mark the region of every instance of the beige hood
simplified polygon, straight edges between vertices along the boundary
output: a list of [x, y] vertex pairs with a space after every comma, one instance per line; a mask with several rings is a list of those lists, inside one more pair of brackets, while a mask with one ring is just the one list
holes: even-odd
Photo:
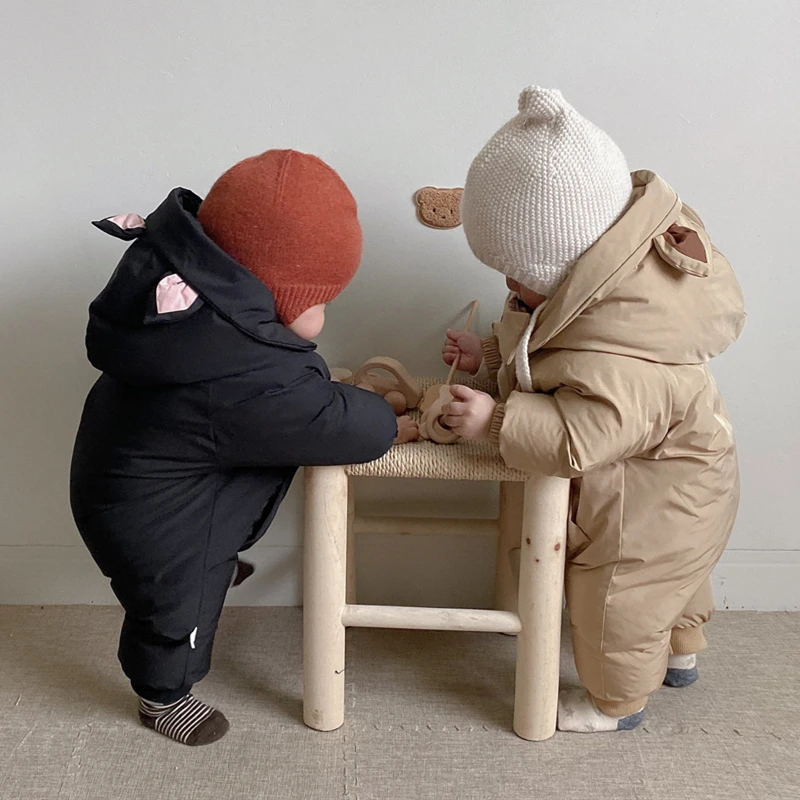
[[673, 190], [652, 171], [634, 172], [632, 203], [619, 221], [581, 257], [562, 286], [543, 310], [529, 348], [530, 354], [540, 349], [558, 348], [597, 351], [635, 357], [664, 364], [702, 364], [724, 351], [740, 334], [745, 321], [742, 293], [728, 261], [714, 248], [699, 216], [690, 208], [682, 204]]

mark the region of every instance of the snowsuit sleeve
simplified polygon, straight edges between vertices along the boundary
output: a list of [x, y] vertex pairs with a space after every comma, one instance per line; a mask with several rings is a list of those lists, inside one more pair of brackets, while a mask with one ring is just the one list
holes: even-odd
[[503, 362], [500, 350], [498, 339], [494, 334], [481, 340], [483, 355], [483, 360], [477, 378], [487, 378], [495, 381]]
[[593, 353], [579, 359], [573, 353], [570, 363], [573, 368], [565, 370], [558, 385], [542, 393], [512, 392], [505, 404], [499, 405], [492, 423], [492, 438], [499, 444], [501, 455], [510, 467], [526, 471], [567, 478], [579, 477], [594, 469], [650, 450], [665, 438], [671, 423], [672, 392], [668, 372], [664, 366], [629, 358]]
[[212, 418], [218, 459], [225, 467], [282, 466], [312, 466], [363, 463], [377, 459], [389, 450], [397, 433], [396, 417], [390, 406], [380, 396], [358, 388], [333, 382], [316, 370], [309, 370], [295, 381], [282, 388], [268, 389], [258, 386], [239, 385], [221, 402], [216, 403]]

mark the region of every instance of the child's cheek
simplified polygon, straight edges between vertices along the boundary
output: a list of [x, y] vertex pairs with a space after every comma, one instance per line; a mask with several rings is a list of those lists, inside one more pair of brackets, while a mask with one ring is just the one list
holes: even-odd
[[525, 305], [532, 310], [534, 310], [546, 300], [546, 297], [522, 286], [521, 285], [517, 291], [520, 298]]
[[324, 327], [325, 319], [325, 306], [321, 304], [306, 310], [295, 320], [287, 326], [292, 332], [305, 339], [311, 340], [318, 336]]

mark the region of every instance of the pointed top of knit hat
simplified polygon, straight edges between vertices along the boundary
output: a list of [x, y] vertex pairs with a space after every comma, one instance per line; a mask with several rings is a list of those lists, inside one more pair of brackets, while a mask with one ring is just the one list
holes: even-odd
[[632, 190], [630, 174], [624, 155], [607, 134], [579, 114], [558, 90], [529, 86], [519, 95], [518, 114], [497, 131], [473, 161], [468, 174], [461, 202], [462, 223], [471, 249], [479, 260], [536, 292], [549, 297], [555, 293], [574, 264], [622, 214], [628, 204]]
[[555, 89], [551, 90], [545, 89], [535, 86], [531, 86], [522, 90], [518, 102], [518, 110], [525, 118], [537, 122], [549, 122], [555, 120], [568, 107], [561, 92]]

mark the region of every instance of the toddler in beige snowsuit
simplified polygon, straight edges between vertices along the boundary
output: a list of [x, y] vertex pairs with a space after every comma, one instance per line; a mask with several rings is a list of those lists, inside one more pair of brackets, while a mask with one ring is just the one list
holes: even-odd
[[500, 129], [471, 164], [460, 207], [466, 236], [477, 259], [504, 274], [511, 293], [493, 336], [483, 340], [462, 331], [449, 332], [443, 355], [448, 364], [461, 352], [460, 368], [497, 377], [501, 401], [463, 387], [455, 387], [446, 422], [465, 438], [491, 438], [510, 467], [573, 479], [568, 539], [566, 589], [577, 669], [587, 691], [561, 693], [558, 728], [583, 732], [630, 729], [641, 722], [648, 697], [662, 685], [685, 686], [697, 679], [696, 654], [706, 646], [703, 628], [713, 610], [709, 577], [730, 536], [738, 504], [739, 480], [731, 423], [706, 363], [736, 340], [744, 324], [742, 294], [728, 262], [712, 245], [701, 219], [652, 171], [630, 173], [622, 152], [606, 134], [576, 112], [557, 91], [530, 87], [520, 95], [519, 114]]

